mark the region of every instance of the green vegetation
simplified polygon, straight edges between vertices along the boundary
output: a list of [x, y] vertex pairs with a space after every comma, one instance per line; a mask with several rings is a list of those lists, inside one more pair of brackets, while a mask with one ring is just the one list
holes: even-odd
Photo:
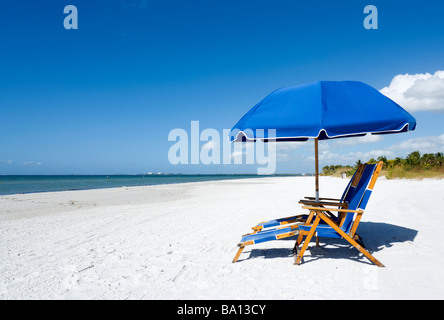
[[[395, 178], [420, 179], [425, 178], [444, 178], [444, 155], [442, 152], [432, 153], [426, 153], [421, 155], [419, 151], [414, 151], [404, 158], [398, 157], [394, 159], [387, 159], [385, 156], [381, 156], [376, 159], [372, 158], [367, 161], [368, 164], [373, 164], [382, 161], [384, 163], [381, 175], [385, 175], [388, 179]], [[342, 172], [346, 172], [347, 176], [351, 176], [362, 161], [358, 160], [354, 166], [331, 165], [323, 167], [322, 172], [324, 175], [335, 176], [340, 176]]]
[[345, 165], [346, 166], [341, 165], [337, 165], [325, 166], [322, 169], [322, 173], [323, 175], [334, 176], [341, 176], [341, 172], [346, 172], [347, 176], [353, 175], [356, 169], [359, 164], [355, 166]]

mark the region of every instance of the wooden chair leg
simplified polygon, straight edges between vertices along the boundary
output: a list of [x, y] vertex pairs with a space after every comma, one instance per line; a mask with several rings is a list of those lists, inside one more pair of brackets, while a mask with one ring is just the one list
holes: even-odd
[[237, 261], [245, 247], [243, 246], [241, 246], [237, 252], [232, 262], [233, 263], [235, 263]]
[[[309, 225], [313, 219], [314, 217], [315, 211], [311, 211], [306, 221], [305, 220], [305, 225]], [[300, 233], [297, 240], [295, 245], [294, 250], [297, 251], [297, 248], [302, 242], [304, 235]]]
[[344, 239], [345, 239], [357, 249], [366, 257], [372, 262], [378, 266], [379, 267], [385, 267], [384, 265], [373, 256], [366, 250], [353, 239], [344, 233], [345, 234]]
[[335, 224], [329, 219], [325, 217], [323, 213], [319, 213], [317, 216], [321, 218], [336, 231], [346, 240], [362, 253], [362, 254], [379, 267], [384, 267], [384, 265], [380, 262], [367, 251], [352, 238], [342, 230]]
[[305, 251], [306, 250], [311, 239], [315, 232], [320, 220], [320, 216], [316, 216], [316, 218], [307, 236], [306, 237], [303, 245], [297, 256], [296, 260], [295, 260], [294, 264], [298, 265], [300, 264]]
[[356, 233], [353, 237], [353, 238], [361, 247], [366, 248], [366, 247], [361, 237], [357, 234]]
[[302, 242], [303, 238], [303, 235], [301, 234], [299, 234], [298, 238], [295, 245], [295, 248], [299, 246]]

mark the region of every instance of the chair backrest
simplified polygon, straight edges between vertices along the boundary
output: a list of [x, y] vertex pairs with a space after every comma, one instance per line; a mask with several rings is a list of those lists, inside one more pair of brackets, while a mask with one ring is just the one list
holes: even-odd
[[[357, 187], [362, 176], [362, 174], [367, 164], [360, 164], [349, 182], [342, 196], [340, 201], [341, 203], [345, 203], [348, 205], [353, 198], [354, 195]], [[345, 218], [346, 214], [342, 212], [338, 213], [338, 217], [337, 221], [338, 221], [340, 226], [342, 226]], [[344, 207], [340, 206], [339, 209], [340, 209]]]
[[[371, 195], [374, 185], [381, 169], [383, 164], [381, 160], [378, 164], [367, 165], [364, 169], [362, 173], [361, 177], [351, 200], [349, 204], [348, 209], [353, 210], [359, 210], [357, 209], [365, 210], [365, 208]], [[341, 229], [347, 233], [349, 233], [353, 220], [355, 214], [350, 212], [346, 214], [345, 218], [342, 224]]]
[[349, 182], [342, 196], [341, 197], [341, 202], [343, 202], [350, 203], [351, 199], [352, 199], [355, 192], [357, 186], [361, 177], [366, 164], [360, 164], [352, 177]]

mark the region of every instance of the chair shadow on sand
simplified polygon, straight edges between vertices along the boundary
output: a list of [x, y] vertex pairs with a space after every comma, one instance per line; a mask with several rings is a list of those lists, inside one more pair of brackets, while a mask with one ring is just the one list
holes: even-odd
[[[374, 253], [390, 247], [396, 243], [413, 242], [418, 233], [417, 230], [386, 223], [374, 222], [360, 222], [357, 232], [361, 237], [366, 248], [370, 253]], [[368, 264], [372, 264], [355, 248], [343, 239], [320, 238], [320, 246], [316, 247], [313, 236], [312, 242], [307, 249], [311, 254], [304, 257], [304, 263], [313, 261], [324, 258], [333, 259], [349, 259]], [[242, 259], [245, 260], [259, 258], [271, 259], [276, 258], [285, 258], [294, 256], [293, 245], [289, 245], [289, 248], [280, 248], [252, 249], [248, 258]], [[279, 240], [293, 243], [298, 238], [295, 236]]]

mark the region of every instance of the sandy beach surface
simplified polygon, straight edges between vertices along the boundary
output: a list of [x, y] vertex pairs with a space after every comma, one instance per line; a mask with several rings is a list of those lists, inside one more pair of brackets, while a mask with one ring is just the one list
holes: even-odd
[[[247, 247], [237, 263], [231, 263], [242, 234], [248, 233], [253, 225], [261, 221], [303, 213], [298, 200], [314, 194], [314, 177], [269, 177], [263, 178], [93, 190], [56, 192], [0, 196], [0, 299], [302, 299], [444, 299], [444, 231], [444, 180], [378, 180], [358, 231], [370, 252], [387, 267], [377, 268], [344, 240], [322, 239], [320, 248], [311, 243], [300, 266], [294, 266], [292, 251], [294, 239], [269, 242]], [[338, 178], [320, 177], [320, 185], [322, 197], [340, 197], [348, 181]]]

